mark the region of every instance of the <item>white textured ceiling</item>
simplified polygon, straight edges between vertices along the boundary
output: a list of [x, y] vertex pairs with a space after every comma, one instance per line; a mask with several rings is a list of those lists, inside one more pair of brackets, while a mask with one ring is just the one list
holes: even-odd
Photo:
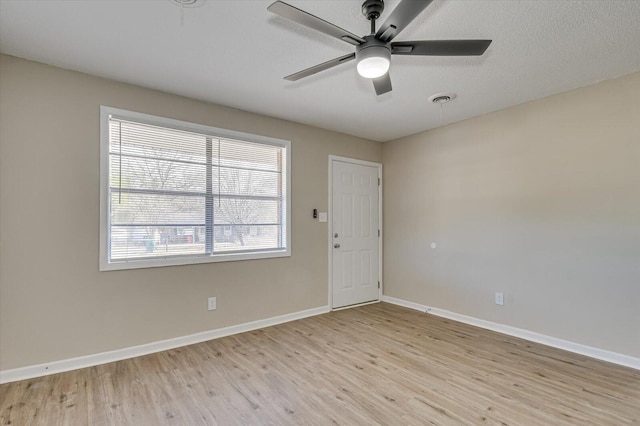
[[[198, 8], [185, 8], [181, 26], [181, 9], [167, 0], [0, 0], [0, 51], [7, 54], [253, 112], [317, 126], [380, 141], [385, 141], [614, 77], [640, 71], [640, 0], [573, 1], [435, 0], [396, 40], [488, 38], [494, 41], [482, 58], [392, 56], [391, 72], [393, 92], [377, 97], [370, 82], [358, 76], [353, 61], [294, 83], [283, 80], [284, 76], [353, 51], [352, 46], [269, 13], [266, 9], [271, 1], [207, 0]], [[287, 2], [361, 36], [369, 33], [369, 24], [360, 13], [361, 0], [323, 1], [292, 1]], [[456, 92], [459, 98], [441, 108], [427, 102], [428, 96], [441, 92]], [[399, 1], [388, 0], [380, 23]]]

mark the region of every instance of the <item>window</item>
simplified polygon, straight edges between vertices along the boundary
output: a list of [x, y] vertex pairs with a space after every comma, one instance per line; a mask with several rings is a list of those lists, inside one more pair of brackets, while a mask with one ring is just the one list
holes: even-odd
[[137, 268], [286, 256], [290, 256], [290, 142], [282, 140], [247, 134], [106, 107], [101, 107], [101, 225], [100, 270]]

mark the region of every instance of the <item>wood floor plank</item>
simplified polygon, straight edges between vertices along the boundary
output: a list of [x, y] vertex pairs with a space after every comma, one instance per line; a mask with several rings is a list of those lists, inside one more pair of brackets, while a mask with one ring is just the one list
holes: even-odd
[[640, 371], [630, 369], [401, 307], [382, 303], [344, 310], [146, 356], [40, 378], [0, 385], [0, 423], [4, 425], [225, 425], [469, 425], [488, 424], [517, 425], [640, 425]]

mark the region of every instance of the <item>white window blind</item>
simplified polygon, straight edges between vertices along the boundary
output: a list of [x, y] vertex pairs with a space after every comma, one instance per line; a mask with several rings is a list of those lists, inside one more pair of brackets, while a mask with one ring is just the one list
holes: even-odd
[[[189, 259], [201, 261], [216, 257], [226, 260], [249, 258], [256, 254], [287, 253], [288, 194], [287, 181], [288, 144], [265, 143], [222, 136], [212, 128], [189, 129], [189, 124], [170, 120], [175, 126], [159, 124], [153, 120], [137, 120], [124, 114], [110, 114], [105, 118], [108, 129], [107, 246], [108, 264], [143, 263], [140, 267], [190, 263]], [[154, 259], [174, 262], [153, 262]]]

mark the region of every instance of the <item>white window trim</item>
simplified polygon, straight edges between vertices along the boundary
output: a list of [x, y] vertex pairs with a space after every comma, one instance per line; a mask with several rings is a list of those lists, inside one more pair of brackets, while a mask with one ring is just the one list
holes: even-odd
[[[291, 141], [251, 134], [146, 114], [105, 106], [100, 106], [100, 229], [99, 270], [104, 271], [158, 267], [259, 259], [286, 257], [291, 257], [291, 225], [292, 221], [291, 212]], [[109, 115], [126, 117], [134, 121], [182, 130], [207, 134], [217, 138], [226, 138], [284, 147], [287, 153], [286, 170], [286, 248], [282, 250], [263, 251], [243, 253], [237, 253], [186, 255], [116, 261], [110, 262], [108, 254], [109, 206], [110, 201], [108, 188], [109, 182]]]

